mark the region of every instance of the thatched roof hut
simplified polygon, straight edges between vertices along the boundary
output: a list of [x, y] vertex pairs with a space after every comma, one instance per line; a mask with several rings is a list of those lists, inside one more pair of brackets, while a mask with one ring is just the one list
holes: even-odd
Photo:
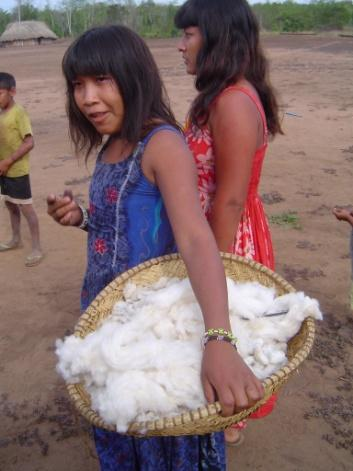
[[13, 45], [38, 44], [49, 42], [51, 42], [57, 39], [56, 34], [52, 32], [44, 22], [38, 21], [23, 21], [19, 22], [9, 23], [0, 38], [0, 46]]

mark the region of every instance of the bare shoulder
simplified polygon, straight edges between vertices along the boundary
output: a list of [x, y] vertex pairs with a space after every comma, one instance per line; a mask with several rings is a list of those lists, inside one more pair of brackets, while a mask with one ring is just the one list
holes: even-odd
[[262, 120], [258, 110], [255, 104], [251, 98], [240, 90], [234, 89], [221, 94], [212, 107], [210, 111], [209, 124], [214, 136], [228, 136], [229, 138], [237, 140], [242, 139], [246, 135], [250, 136], [251, 141], [255, 140], [255, 143], [260, 144], [259, 136], [261, 136]]
[[240, 117], [244, 118], [244, 114], [252, 118], [259, 115], [257, 107], [253, 100], [245, 93], [238, 89], [230, 89], [225, 92], [221, 93], [212, 106], [210, 115], [212, 120], [212, 117], [228, 115], [234, 118]]
[[142, 168], [147, 178], [154, 182], [155, 180], [155, 174], [166, 169], [172, 172], [180, 171], [182, 167], [191, 165], [192, 161], [192, 156], [188, 148], [182, 133], [177, 130], [169, 129], [163, 129], [154, 134], [146, 146], [142, 163]]
[[146, 148], [148, 147], [152, 149], [156, 149], [161, 146], [167, 146], [172, 144], [179, 145], [184, 145], [185, 142], [183, 134], [177, 129], [167, 128], [169, 129], [162, 129], [158, 131], [152, 136], [147, 145]]
[[151, 158], [155, 159], [160, 155], [172, 155], [174, 156], [178, 154], [182, 155], [186, 153], [188, 150], [183, 134], [176, 129], [162, 129], [154, 134], [151, 138], [146, 147], [145, 152], [146, 158], [150, 160]]

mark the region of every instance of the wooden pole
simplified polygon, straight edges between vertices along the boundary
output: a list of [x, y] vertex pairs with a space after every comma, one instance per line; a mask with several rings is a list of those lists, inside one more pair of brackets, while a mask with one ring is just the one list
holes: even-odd
[[18, 22], [21, 23], [21, 0], [19, 0], [17, 1], [18, 13]]

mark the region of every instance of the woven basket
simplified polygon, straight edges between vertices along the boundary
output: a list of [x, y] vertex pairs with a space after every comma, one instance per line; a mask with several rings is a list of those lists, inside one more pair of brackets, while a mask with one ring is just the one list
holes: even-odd
[[[307, 318], [302, 324], [301, 328], [297, 335], [288, 342], [288, 363], [275, 373], [263, 381], [265, 392], [264, 398], [252, 407], [230, 417], [221, 417], [220, 412], [220, 406], [218, 402], [171, 418], [162, 418], [158, 420], [131, 424], [127, 433], [129, 435], [159, 436], [198, 435], [224, 430], [225, 428], [242, 420], [260, 407], [275, 392], [287, 381], [289, 377], [307, 357], [313, 344], [315, 331], [315, 327], [313, 318]], [[162, 276], [185, 278], [187, 274], [184, 263], [178, 255], [174, 254], [149, 260], [127, 271], [116, 278], [99, 294], [80, 318], [74, 330], [76, 336], [83, 338], [88, 334], [96, 330], [102, 321], [109, 316], [115, 303], [122, 298], [125, 283], [129, 281], [142, 286], [146, 286], [155, 282]], [[282, 295], [296, 290], [277, 274], [260, 264], [231, 254], [221, 254], [227, 276], [238, 282], [256, 281], [267, 287], [274, 287], [278, 296]], [[114, 426], [105, 423], [95, 411], [91, 409], [90, 397], [82, 384], [68, 384], [67, 389], [77, 409], [92, 425], [109, 430], [114, 431]]]

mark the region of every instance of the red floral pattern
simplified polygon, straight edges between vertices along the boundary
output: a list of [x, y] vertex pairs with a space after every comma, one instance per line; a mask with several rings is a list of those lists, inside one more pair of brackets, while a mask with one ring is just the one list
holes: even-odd
[[[255, 260], [274, 270], [273, 249], [268, 225], [261, 200], [257, 192], [263, 161], [267, 147], [267, 130], [266, 121], [263, 109], [257, 97], [248, 89], [237, 87], [229, 87], [221, 93], [236, 89], [246, 93], [255, 103], [262, 117], [265, 133], [265, 144], [257, 150], [254, 156], [252, 173], [249, 185], [247, 199], [239, 225], [232, 244], [229, 248], [229, 252]], [[188, 145], [193, 154], [196, 163], [198, 175], [198, 186], [201, 204], [207, 218], [209, 219], [216, 190], [215, 159], [212, 136], [207, 125], [201, 129], [194, 125], [187, 125], [185, 134]]]
[[94, 248], [95, 252], [101, 254], [99, 255], [103, 255], [107, 250], [107, 248], [106, 243], [104, 239], [96, 239], [94, 244]]
[[110, 187], [106, 189], [106, 198], [109, 204], [115, 204], [118, 198], [119, 193], [117, 189], [114, 187]]

